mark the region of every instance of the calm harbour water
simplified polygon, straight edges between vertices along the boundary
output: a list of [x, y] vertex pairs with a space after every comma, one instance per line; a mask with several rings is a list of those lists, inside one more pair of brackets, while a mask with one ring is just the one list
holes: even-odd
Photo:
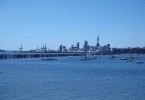
[[[66, 58], [68, 57], [61, 57], [54, 61], [43, 61], [39, 58], [35, 59], [18, 59], [0, 60], [0, 71], [4, 72], [0, 74], [0, 100], [145, 100], [145, 64], [137, 64], [134, 62], [129, 62], [120, 60], [120, 56], [114, 59], [110, 59], [109, 56], [103, 56], [100, 58], [88, 61], [84, 61], [80, 60], [80, 57]], [[142, 56], [142, 60], [145, 61], [145, 56]]]

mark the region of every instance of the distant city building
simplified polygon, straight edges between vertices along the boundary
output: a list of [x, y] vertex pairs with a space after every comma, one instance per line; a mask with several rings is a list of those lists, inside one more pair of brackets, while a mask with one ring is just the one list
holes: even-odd
[[77, 52], [78, 50], [78, 48], [73, 45], [71, 45], [70, 51], [73, 52]]
[[101, 47], [99, 47], [99, 52], [103, 53], [104, 54], [109, 54], [111, 51], [110, 44], [106, 44], [108, 45], [105, 45]]
[[93, 52], [96, 50], [96, 46], [91, 46], [90, 49], [90, 51], [94, 51]]
[[88, 41], [85, 41], [84, 44], [83, 49], [86, 53], [88, 50]]
[[71, 45], [71, 50], [75, 49], [74, 48], [74, 45]]
[[76, 46], [78, 50], [79, 48], [79, 42], [77, 42], [77, 46]]
[[59, 51], [62, 52], [63, 48], [63, 45], [60, 45], [59, 47]]
[[110, 47], [110, 44], [107, 44], [108, 47]]
[[63, 52], [67, 52], [68, 51], [65, 45], [64, 47], [63, 45], [62, 50]]

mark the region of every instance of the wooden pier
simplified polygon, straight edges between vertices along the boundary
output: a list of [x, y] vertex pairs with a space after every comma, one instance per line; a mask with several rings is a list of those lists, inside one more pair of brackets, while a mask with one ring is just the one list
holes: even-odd
[[10, 59], [25, 58], [37, 58], [52, 57], [56, 57], [71, 56], [78, 56], [87, 55], [83, 52], [70, 52], [62, 53], [64, 52], [60, 53], [59, 52], [57, 53], [58, 52], [52, 53], [45, 53], [41, 52], [43, 53], [38, 53], [24, 52], [0, 52], [0, 59]]

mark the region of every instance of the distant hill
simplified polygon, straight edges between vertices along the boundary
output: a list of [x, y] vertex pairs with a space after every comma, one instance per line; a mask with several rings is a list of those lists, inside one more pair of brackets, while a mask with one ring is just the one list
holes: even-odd
[[0, 49], [0, 52], [6, 52], [6, 50], [4, 50]]

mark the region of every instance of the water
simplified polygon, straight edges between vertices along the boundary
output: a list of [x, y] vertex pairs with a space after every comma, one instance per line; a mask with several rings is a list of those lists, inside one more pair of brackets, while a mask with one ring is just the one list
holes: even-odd
[[[80, 57], [67, 58], [67, 57], [58, 58], [58, 60], [52, 61], [43, 61], [39, 58], [35, 59], [18, 59], [0, 60], [0, 71], [4, 72], [0, 74], [0, 100], [145, 100], [145, 64], [137, 64], [134, 62], [130, 62], [122, 61], [118, 58], [114, 59], [109, 59], [109, 56], [103, 56], [100, 58], [88, 61], [84, 61], [80, 60]], [[141, 60], [145, 61], [145, 57], [143, 55]]]

